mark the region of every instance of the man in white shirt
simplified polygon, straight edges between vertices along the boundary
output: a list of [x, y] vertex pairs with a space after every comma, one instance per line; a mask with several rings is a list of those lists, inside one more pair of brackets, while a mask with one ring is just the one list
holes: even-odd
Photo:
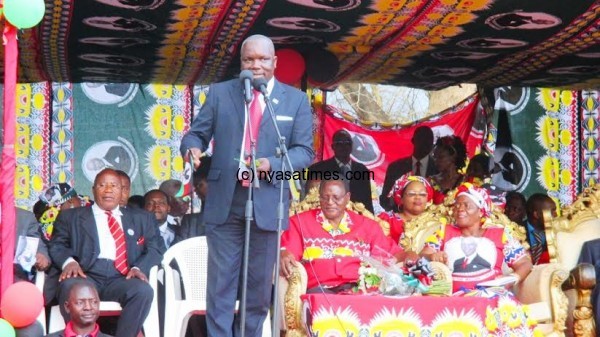
[[167, 249], [170, 247], [178, 231], [179, 226], [169, 223], [168, 219], [168, 215], [170, 208], [167, 194], [160, 190], [155, 189], [146, 193], [144, 197], [144, 208], [155, 215], [157, 222], [160, 234], [163, 239]]

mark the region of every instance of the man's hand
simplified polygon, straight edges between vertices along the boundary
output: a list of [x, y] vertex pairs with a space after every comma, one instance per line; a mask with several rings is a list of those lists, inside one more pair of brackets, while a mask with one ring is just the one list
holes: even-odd
[[257, 166], [256, 168], [258, 172], [269, 172], [271, 169], [270, 163], [267, 158], [259, 158], [257, 161]]
[[444, 264], [447, 263], [448, 257], [446, 253], [442, 251], [438, 252], [437, 252], [430, 255], [429, 259], [432, 261], [444, 263]]
[[148, 282], [148, 280], [146, 276], [140, 269], [136, 268], [131, 268], [127, 274], [126, 277], [126, 279], [137, 278], [143, 281]]
[[293, 271], [296, 266], [297, 268], [297, 263], [293, 254], [286, 250], [282, 250], [280, 253], [280, 275], [286, 278], [289, 278], [292, 274]]
[[193, 157], [193, 162], [195, 170], [196, 169], [200, 166], [201, 162], [202, 154], [203, 154], [201, 150], [198, 148], [189, 148], [188, 151], [190, 151]]
[[59, 278], [59, 282], [64, 280], [65, 279], [73, 277], [78, 277], [87, 278], [86, 274], [83, 271], [77, 261], [73, 261], [69, 263], [68, 263], [63, 270]]
[[35, 268], [40, 271], [44, 271], [48, 269], [50, 265], [50, 260], [45, 255], [40, 253], [36, 253], [36, 259]]

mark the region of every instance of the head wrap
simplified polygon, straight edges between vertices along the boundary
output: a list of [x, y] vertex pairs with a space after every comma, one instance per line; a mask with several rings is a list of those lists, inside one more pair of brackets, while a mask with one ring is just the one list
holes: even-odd
[[58, 183], [48, 188], [44, 193], [40, 195], [39, 199], [43, 202], [49, 207], [58, 207], [68, 200], [76, 196], [77, 196], [77, 192], [69, 184], [65, 183]]
[[484, 217], [488, 217], [491, 213], [492, 209], [492, 202], [490, 197], [486, 189], [481, 187], [476, 186], [471, 183], [465, 182], [458, 187], [455, 195], [455, 199], [460, 196], [463, 195], [471, 199], [482, 212]]
[[411, 182], [418, 182], [422, 183], [425, 187], [427, 194], [427, 202], [431, 202], [433, 195], [433, 189], [430, 183], [424, 177], [412, 175], [411, 171], [410, 172], [400, 177], [394, 184], [392, 189], [388, 195], [388, 196], [393, 198], [395, 204], [399, 207], [402, 205], [402, 196], [405, 189]]

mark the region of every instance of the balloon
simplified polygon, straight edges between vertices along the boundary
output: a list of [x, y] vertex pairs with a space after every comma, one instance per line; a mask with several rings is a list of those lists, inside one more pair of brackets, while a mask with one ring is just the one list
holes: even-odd
[[[33, 284], [22, 280], [21, 282], [17, 282], [8, 287], [2, 297], [0, 308], [4, 319], [8, 321], [14, 328], [19, 328], [27, 326], [34, 322], [43, 308], [43, 296], [39, 289]], [[5, 337], [1, 333], [0, 336]]]
[[5, 337], [15, 337], [15, 331], [13, 327], [11, 326], [9, 322], [4, 319], [1, 319], [0, 317], [0, 336]]
[[316, 49], [309, 52], [307, 59], [306, 71], [310, 81], [313, 83], [318, 83], [320, 84], [328, 82], [334, 79], [338, 72], [340, 66], [339, 61], [335, 55], [329, 51], [322, 49]]
[[289, 85], [295, 85], [301, 80], [305, 70], [305, 63], [304, 59], [300, 53], [293, 49], [280, 49], [275, 52], [277, 59], [277, 67], [275, 70], [275, 77], [282, 82]]
[[30, 28], [36, 26], [43, 18], [45, 10], [45, 5], [44, 0], [4, 0], [4, 14], [7, 20], [14, 26], [20, 29]]

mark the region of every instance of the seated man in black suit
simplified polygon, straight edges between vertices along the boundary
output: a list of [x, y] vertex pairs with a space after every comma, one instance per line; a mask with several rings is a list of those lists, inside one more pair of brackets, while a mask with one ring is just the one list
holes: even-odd
[[147, 275], [151, 267], [160, 263], [165, 247], [158, 230], [154, 216], [146, 211], [119, 207], [122, 190], [119, 175], [112, 169], [104, 169], [96, 176], [93, 187], [95, 203], [92, 207], [83, 207], [64, 210], [60, 213], [54, 225], [54, 230], [49, 249], [50, 255], [55, 266], [62, 270], [59, 280], [58, 298], [63, 316], [68, 322], [68, 315], [63, 306], [68, 296], [70, 286], [81, 278], [86, 278], [95, 284], [102, 301], [118, 301], [123, 308], [117, 326], [116, 337], [133, 337], [138, 334], [149, 311], [153, 296], [153, 290], [147, 282]]
[[48, 335], [48, 337], [94, 336], [95, 337], [112, 337], [110, 336], [99, 331], [99, 327], [96, 323], [99, 316], [99, 305], [100, 301], [98, 293], [95, 287], [91, 282], [84, 280], [80, 280], [72, 285], [65, 303], [61, 303], [69, 314], [71, 319], [67, 324], [65, 329]]
[[345, 130], [339, 130], [334, 133], [332, 141], [332, 148], [334, 152], [334, 157], [315, 163], [309, 167], [308, 180], [325, 180], [338, 179], [343, 180], [350, 192], [350, 200], [354, 202], [361, 202], [366, 208], [366, 209], [373, 213], [373, 207], [371, 193], [371, 180], [373, 175], [364, 164], [352, 160], [350, 156], [353, 148], [351, 135]]
[[403, 158], [397, 160], [389, 164], [387, 169], [380, 197], [380, 205], [386, 210], [392, 210], [394, 206], [393, 201], [388, 196], [396, 180], [408, 172], [413, 172], [413, 175], [428, 177], [437, 174], [437, 170], [431, 157], [431, 153], [434, 145], [434, 135], [430, 127], [426, 126], [421, 126], [416, 128], [411, 141], [413, 145], [413, 152], [411, 157]]

